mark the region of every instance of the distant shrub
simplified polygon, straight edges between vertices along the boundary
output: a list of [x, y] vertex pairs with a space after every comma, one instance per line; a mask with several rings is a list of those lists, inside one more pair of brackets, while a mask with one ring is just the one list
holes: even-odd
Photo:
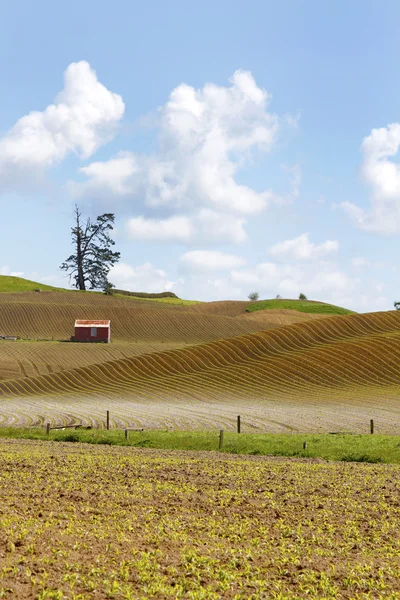
[[72, 433], [66, 435], [61, 439], [58, 441], [73, 442], [78, 442], [80, 441], [78, 435]]
[[368, 455], [364, 454], [360, 455], [347, 455], [342, 457], [340, 461], [347, 462], [354, 462], [375, 463], [382, 463], [383, 459], [379, 457], [372, 457]]
[[306, 295], [302, 293], [300, 293], [299, 296], [299, 300], [306, 301], [307, 299]]
[[257, 301], [259, 298], [259, 293], [257, 292], [253, 292], [248, 295], [248, 299], [252, 301]]
[[112, 295], [115, 287], [116, 286], [107, 280], [104, 285], [103, 291], [105, 295]]

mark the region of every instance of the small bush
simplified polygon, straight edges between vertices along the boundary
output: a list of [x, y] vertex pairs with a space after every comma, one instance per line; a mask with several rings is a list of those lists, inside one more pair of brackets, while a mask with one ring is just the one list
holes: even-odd
[[375, 463], [382, 463], [383, 459], [379, 457], [372, 457], [368, 455], [364, 454], [360, 455], [347, 455], [342, 457], [340, 461], [347, 462], [354, 462]]
[[78, 436], [75, 434], [71, 433], [64, 436], [60, 439], [57, 441], [74, 442], [78, 442], [80, 441]]
[[257, 301], [259, 298], [259, 293], [257, 292], [253, 292], [248, 295], [248, 299], [252, 301]]

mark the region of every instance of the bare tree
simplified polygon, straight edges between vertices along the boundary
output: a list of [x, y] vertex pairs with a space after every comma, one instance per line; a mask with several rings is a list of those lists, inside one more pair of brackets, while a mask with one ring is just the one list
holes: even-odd
[[89, 217], [83, 225], [78, 205], [75, 205], [75, 226], [71, 228], [71, 234], [74, 251], [61, 265], [60, 269], [66, 271], [73, 280], [76, 288], [80, 290], [86, 290], [88, 285], [90, 289], [98, 289], [109, 290], [112, 285], [108, 280], [108, 274], [111, 268], [120, 258], [120, 252], [113, 252], [111, 248], [115, 243], [108, 233], [113, 230], [115, 215], [111, 213], [106, 213], [97, 217], [96, 222], [91, 222]]

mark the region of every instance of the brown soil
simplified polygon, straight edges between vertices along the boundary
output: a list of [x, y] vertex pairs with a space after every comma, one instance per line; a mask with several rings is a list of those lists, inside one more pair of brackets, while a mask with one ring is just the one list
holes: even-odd
[[224, 598], [228, 599], [291, 598], [398, 598], [400, 587], [398, 576], [400, 467], [328, 463], [317, 461], [228, 456], [215, 453], [164, 452], [72, 444], [9, 440], [0, 440], [0, 597], [27, 600], [40, 598], [94, 600], [109, 598]]

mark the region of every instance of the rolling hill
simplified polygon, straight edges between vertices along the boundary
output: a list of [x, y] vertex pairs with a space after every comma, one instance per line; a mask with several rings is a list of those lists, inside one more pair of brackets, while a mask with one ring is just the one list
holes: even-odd
[[[0, 277], [0, 336], [16, 336], [25, 341], [14, 344], [0, 341], [0, 380], [40, 375], [92, 364], [196, 344], [276, 327], [299, 320], [300, 312], [286, 311], [286, 315], [276, 314], [272, 311], [250, 315], [245, 312], [247, 302], [193, 303], [170, 297], [162, 298], [140, 299], [129, 294], [109, 296], [99, 293], [52, 289], [46, 291], [40, 284], [18, 278]], [[112, 319], [112, 344], [105, 346], [56, 343], [62, 341], [68, 341], [73, 333], [73, 326], [76, 318]], [[42, 289], [40, 293], [31, 289]], [[13, 291], [7, 291], [11, 286]]]
[[353, 311], [337, 306], [325, 303], [310, 300], [288, 299], [272, 299], [268, 300], [263, 300], [251, 303], [246, 308], [246, 312], [254, 313], [255, 312], [269, 310], [280, 310], [285, 309], [298, 311], [304, 313], [328, 315], [337, 315], [352, 314]]
[[[106, 408], [111, 410], [116, 424], [173, 427], [233, 427], [235, 414], [243, 414], [248, 427], [255, 430], [285, 431], [318, 431], [367, 428], [369, 418], [375, 417], [383, 432], [396, 432], [400, 406], [398, 396], [400, 389], [400, 314], [393, 312], [322, 318], [241, 335], [188, 347], [104, 362], [47, 375], [5, 381], [0, 384], [0, 410], [4, 423], [42, 422], [45, 417], [64, 422], [74, 417], [97, 425], [101, 422]], [[235, 323], [246, 321], [240, 317], [224, 317]], [[196, 315], [187, 311], [192, 318]]]

